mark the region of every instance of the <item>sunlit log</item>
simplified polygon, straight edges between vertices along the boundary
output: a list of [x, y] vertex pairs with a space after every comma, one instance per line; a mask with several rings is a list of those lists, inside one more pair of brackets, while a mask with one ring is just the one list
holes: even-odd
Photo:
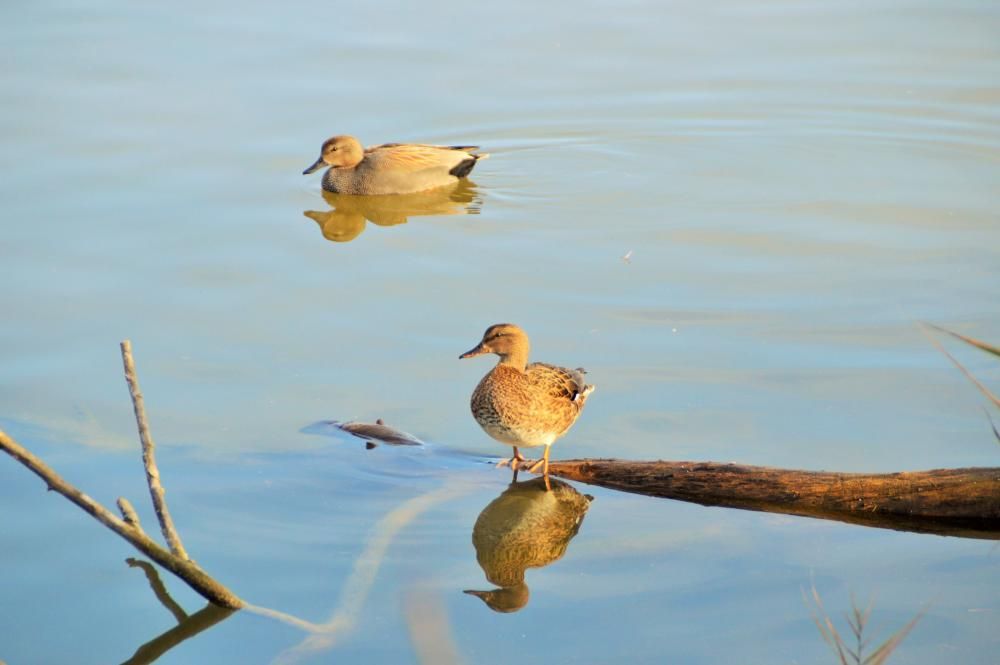
[[714, 506], [805, 516], [889, 529], [986, 539], [1000, 539], [1000, 468], [969, 468], [875, 474], [822, 472], [706, 462], [630, 461], [611, 459], [585, 459], [550, 462], [550, 475], [618, 490]]

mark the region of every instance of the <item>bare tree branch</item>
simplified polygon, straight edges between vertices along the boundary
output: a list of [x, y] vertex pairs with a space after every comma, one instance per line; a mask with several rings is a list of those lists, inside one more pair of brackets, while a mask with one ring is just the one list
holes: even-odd
[[159, 521], [163, 536], [173, 554], [185, 560], [189, 558], [176, 531], [165, 500], [165, 491], [160, 482], [159, 472], [155, 460], [155, 446], [150, 431], [145, 411], [143, 398], [139, 385], [132, 354], [131, 341], [126, 339], [120, 343], [126, 381], [129, 387], [143, 452], [143, 460], [152, 503]]
[[137, 549], [162, 566], [179, 577], [201, 595], [212, 602], [223, 607], [236, 609], [244, 606], [245, 602], [225, 587], [217, 582], [196, 564], [188, 559], [176, 556], [155, 542], [138, 527], [123, 521], [102, 505], [66, 481], [48, 465], [24, 448], [0, 429], [0, 448], [41, 478], [50, 490], [56, 491], [133, 545]]

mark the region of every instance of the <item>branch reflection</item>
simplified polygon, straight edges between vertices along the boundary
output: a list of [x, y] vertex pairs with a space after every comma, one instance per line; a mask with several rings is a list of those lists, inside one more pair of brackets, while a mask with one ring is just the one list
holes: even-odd
[[176, 619], [177, 625], [139, 647], [131, 658], [122, 665], [144, 665], [155, 662], [168, 651], [185, 641], [221, 622], [238, 610], [225, 608], [210, 603], [194, 614], [188, 615], [168, 593], [156, 569], [148, 562], [129, 557], [126, 561], [130, 567], [138, 567], [143, 571], [156, 597]]

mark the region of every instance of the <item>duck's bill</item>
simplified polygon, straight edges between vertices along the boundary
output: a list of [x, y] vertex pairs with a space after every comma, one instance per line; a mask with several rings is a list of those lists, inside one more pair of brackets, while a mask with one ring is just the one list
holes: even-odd
[[473, 590], [463, 590], [463, 593], [466, 594], [475, 596], [485, 600], [487, 599], [490, 592], [489, 591]]
[[472, 349], [460, 355], [458, 359], [464, 359], [473, 357], [489, 353], [488, 349], [481, 343]]
[[322, 157], [320, 157], [313, 164], [303, 171], [303, 175], [310, 174], [320, 169], [325, 165], [323, 161]]

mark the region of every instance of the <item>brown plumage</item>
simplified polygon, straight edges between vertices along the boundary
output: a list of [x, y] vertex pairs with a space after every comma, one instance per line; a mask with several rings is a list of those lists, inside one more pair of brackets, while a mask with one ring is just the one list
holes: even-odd
[[419, 144], [389, 143], [363, 148], [359, 141], [352, 136], [342, 135], [333, 137], [324, 142], [319, 158], [302, 173], [309, 174], [325, 166], [329, 167], [323, 177], [323, 189], [334, 193], [362, 195], [406, 194], [443, 186], [456, 182], [470, 173], [478, 160], [489, 156], [484, 153], [474, 153], [478, 146], [443, 146]]
[[495, 324], [487, 329], [480, 344], [459, 357], [466, 358], [489, 353], [500, 355], [499, 363], [480, 381], [471, 398], [471, 410], [478, 423], [491, 437], [514, 448], [514, 455], [509, 462], [514, 469], [523, 460], [518, 447], [546, 446], [543, 461], [529, 468], [532, 472], [541, 464], [545, 464], [543, 473], [547, 478], [549, 451], [552, 443], [567, 432], [579, 416], [594, 386], [586, 384], [582, 369], [573, 370], [544, 363], [527, 363], [531, 343], [521, 328], [513, 324]]

